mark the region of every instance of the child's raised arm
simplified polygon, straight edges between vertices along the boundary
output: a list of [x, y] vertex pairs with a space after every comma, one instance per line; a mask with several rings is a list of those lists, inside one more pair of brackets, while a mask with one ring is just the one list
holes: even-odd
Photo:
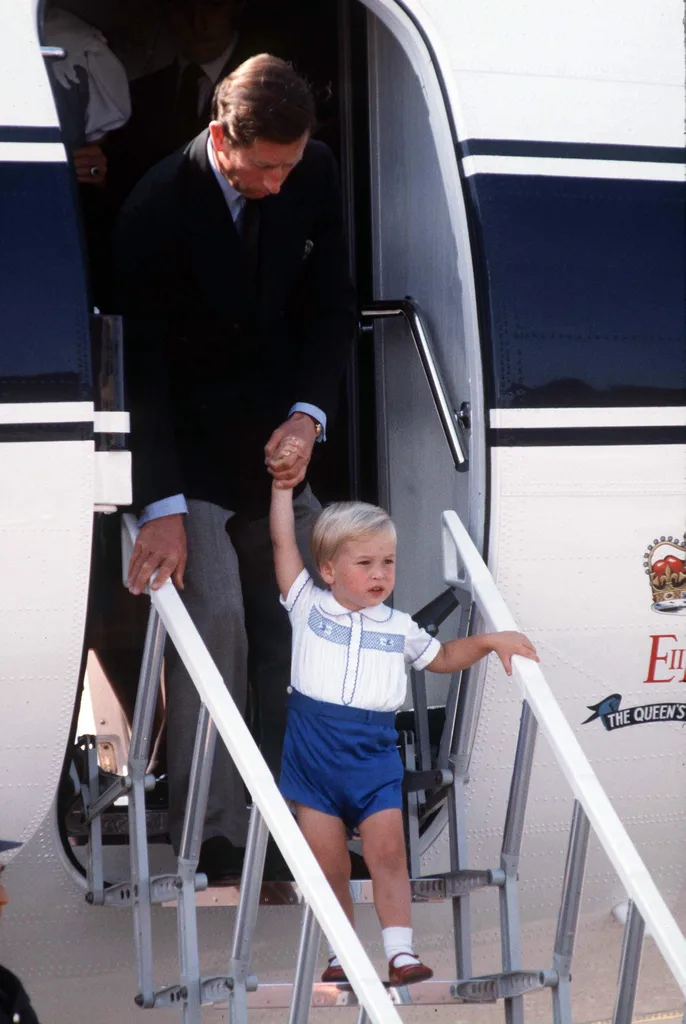
[[512, 674], [511, 657], [516, 654], [538, 662], [540, 660], [532, 643], [524, 634], [512, 631], [504, 631], [490, 634], [482, 634], [450, 641], [443, 645], [435, 659], [425, 667], [430, 671], [441, 673], [452, 673], [471, 666], [491, 652], [497, 653], [508, 675]]
[[273, 546], [276, 576], [281, 595], [286, 598], [294, 582], [303, 569], [304, 565], [297, 545], [295, 527], [293, 504], [293, 489], [279, 487], [272, 483], [270, 515], [270, 529]]

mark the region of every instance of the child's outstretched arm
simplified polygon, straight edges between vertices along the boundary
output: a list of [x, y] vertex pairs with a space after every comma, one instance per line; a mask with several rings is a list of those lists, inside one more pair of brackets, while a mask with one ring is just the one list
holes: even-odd
[[495, 652], [500, 659], [508, 675], [512, 674], [511, 659], [513, 655], [521, 655], [535, 661], [540, 661], [533, 644], [525, 635], [514, 631], [504, 631], [495, 633], [478, 635], [450, 641], [443, 645], [435, 659], [426, 668], [430, 671], [441, 673], [452, 673], [471, 666], [491, 652]]
[[272, 483], [270, 515], [270, 529], [273, 546], [276, 576], [281, 594], [285, 599], [304, 566], [296, 541], [292, 488], [284, 488]]

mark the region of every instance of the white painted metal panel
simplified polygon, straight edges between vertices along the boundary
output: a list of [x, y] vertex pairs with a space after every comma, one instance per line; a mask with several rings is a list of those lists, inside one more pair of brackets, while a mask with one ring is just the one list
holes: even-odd
[[2, 553], [2, 585], [0, 589], [0, 647], [3, 670], [2, 722], [4, 739], [0, 747], [0, 783], [3, 837], [26, 841], [43, 821], [56, 792], [73, 711], [81, 659], [89, 573], [94, 495], [94, 443], [74, 441], [52, 442], [0, 443], [0, 549]]
[[[686, 617], [655, 614], [643, 554], [657, 536], [683, 533], [686, 498], [686, 449], [677, 445], [647, 445], [634, 447], [498, 448], [491, 453], [493, 494], [489, 563], [499, 589], [520, 627], [535, 640], [549, 684], [663, 895], [673, 906], [684, 898], [683, 850], [686, 839], [686, 815], [682, 798], [686, 782], [682, 726], [675, 722], [658, 722], [607, 732], [599, 720], [583, 725], [592, 705], [613, 693], [622, 694], [622, 706], [686, 700], [686, 687], [675, 670], [670, 683], [646, 684], [654, 634], [675, 635], [669, 649], [686, 648]], [[520, 699], [493, 658], [487, 669], [484, 701], [476, 741], [470, 787], [471, 849], [478, 862], [494, 858], [507, 796], [502, 779], [512, 763]], [[553, 914], [560, 894], [555, 875], [564, 859], [570, 808], [543, 746], [538, 750], [522, 865], [522, 907], [527, 918]], [[585, 893], [587, 905], [604, 905], [608, 912], [622, 898], [622, 890], [597, 852], [591, 855]]]
[[[2, 4], [1, 16], [2, 26], [0, 33], [0, 63], [3, 85], [0, 91], [0, 126], [39, 126], [58, 127], [58, 119], [37, 33], [37, 5], [27, 0]], [[65, 159], [64, 148], [57, 144], [54, 153], [49, 158], [62, 163]], [[0, 159], [12, 159], [3, 154]], [[32, 159], [23, 155], [20, 159]], [[41, 159], [49, 159], [46, 154]]]
[[[378, 19], [370, 19], [370, 70], [373, 162], [372, 181], [375, 298], [392, 300], [412, 295], [422, 311], [455, 408], [471, 401], [476, 421], [482, 397], [475, 319], [471, 257], [466, 246], [466, 223], [454, 156], [451, 171], [440, 165], [424, 90], [408, 58], [389, 30]], [[482, 528], [482, 512], [470, 508], [470, 499], [475, 502], [484, 470], [481, 434], [471, 446], [469, 474], [456, 473], [421, 365], [405, 322], [400, 319], [376, 324], [381, 497], [388, 505], [398, 526], [400, 551], [395, 605], [413, 613], [441, 591], [439, 527], [442, 501], [462, 511], [478, 537]], [[448, 679], [435, 677], [430, 688], [430, 702], [443, 700]]]
[[684, 100], [683, 77], [684, 57], [683, 8], [679, 0], [661, 0], [653, 5], [636, 0], [621, 5], [607, 0], [587, 0], [569, 5], [552, 4], [544, 0], [523, 4], [506, 4], [493, 0], [478, 3], [408, 0], [407, 7], [425, 22], [442, 67], [451, 69], [459, 103], [455, 107], [460, 137], [595, 142], [636, 145], [683, 146]]

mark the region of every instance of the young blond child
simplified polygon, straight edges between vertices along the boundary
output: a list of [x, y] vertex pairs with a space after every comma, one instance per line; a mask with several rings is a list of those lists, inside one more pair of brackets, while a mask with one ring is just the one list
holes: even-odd
[[[362, 502], [341, 502], [325, 508], [312, 530], [312, 554], [328, 590], [318, 589], [304, 565], [296, 541], [291, 488], [273, 483], [270, 522], [278, 584], [293, 627], [292, 672], [280, 783], [282, 795], [293, 802], [299, 825], [349, 919], [353, 920], [346, 828], [358, 828], [372, 881], [391, 985], [403, 985], [426, 980], [434, 973], [413, 952], [410, 889], [403, 832], [401, 787], [403, 768], [396, 744], [395, 713], [406, 698], [406, 666], [449, 674], [469, 666], [495, 651], [509, 674], [514, 653], [539, 661], [532, 643], [521, 633], [507, 632], [474, 636], [442, 644], [414, 623], [410, 616], [386, 605], [395, 583], [396, 532], [385, 510]], [[321, 981], [344, 982], [346, 978], [338, 958], [333, 955]]]

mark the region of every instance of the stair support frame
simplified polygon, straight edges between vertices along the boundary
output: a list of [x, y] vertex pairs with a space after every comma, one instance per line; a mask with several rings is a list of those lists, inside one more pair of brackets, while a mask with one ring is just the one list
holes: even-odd
[[[523, 701], [520, 724], [503, 835], [501, 854], [501, 867], [505, 873], [505, 884], [500, 890], [500, 905], [502, 960], [503, 972], [517, 971], [522, 967], [518, 883], [518, 869], [538, 725], [527, 701]], [[505, 998], [505, 1024], [524, 1024], [523, 996]]]
[[317, 960], [321, 936], [321, 929], [309, 904], [305, 904], [301, 929], [301, 934], [294, 980], [292, 997], [288, 1020], [288, 1024], [307, 1024], [309, 1019]]
[[578, 923], [590, 832], [590, 822], [579, 802], [575, 799], [573, 810], [555, 941], [552, 967], [559, 973], [558, 985], [552, 990], [553, 1024], [572, 1024], [571, 989], [571, 968]]
[[205, 705], [201, 704], [198, 719], [190, 773], [188, 793], [178, 857], [177, 900], [177, 919], [180, 983], [183, 995], [182, 1018], [183, 1024], [201, 1024], [202, 982], [200, 973], [196, 907], [195, 902], [196, 876], [208, 799], [216, 743], [217, 731]]
[[150, 608], [130, 742], [128, 765], [131, 787], [129, 794], [129, 833], [134, 935], [138, 983], [137, 1004], [147, 1009], [154, 1006], [155, 996], [153, 978], [152, 924], [149, 858], [148, 854], [145, 799], [147, 767], [151, 751], [154, 716], [159, 690], [166, 635], [166, 629], [152, 603]]

